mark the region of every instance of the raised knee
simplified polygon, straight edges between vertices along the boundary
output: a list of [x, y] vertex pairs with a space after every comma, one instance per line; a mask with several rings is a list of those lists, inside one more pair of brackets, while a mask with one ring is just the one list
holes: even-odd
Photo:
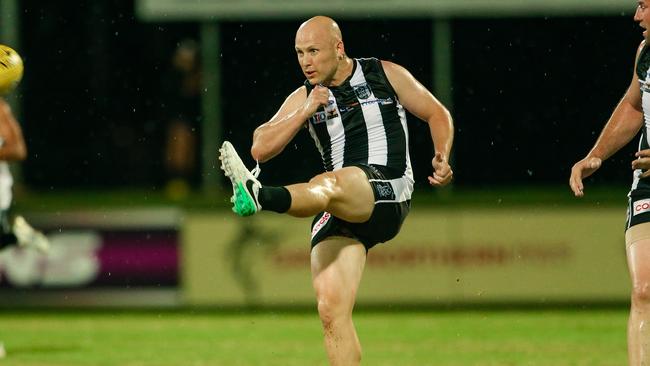
[[650, 305], [650, 282], [644, 282], [635, 283], [632, 290], [632, 300], [635, 304], [640, 305]]
[[323, 173], [315, 176], [310, 179], [309, 183], [323, 188], [331, 191], [335, 190], [338, 185], [338, 179], [336, 173], [332, 172], [326, 172], [328, 173]]
[[320, 174], [310, 179], [309, 183], [311, 187], [311, 191], [316, 194], [322, 199], [325, 206], [329, 205], [330, 201], [337, 199], [340, 195], [340, 189], [338, 184], [338, 180], [335, 173], [329, 172], [327, 173]]

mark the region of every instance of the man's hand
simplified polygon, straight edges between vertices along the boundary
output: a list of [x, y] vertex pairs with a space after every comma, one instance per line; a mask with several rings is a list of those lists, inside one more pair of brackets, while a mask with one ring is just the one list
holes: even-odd
[[588, 177], [593, 174], [596, 170], [600, 168], [602, 161], [600, 158], [594, 157], [588, 157], [579, 161], [572, 167], [570, 179], [569, 184], [573, 192], [576, 197], [580, 197], [584, 196], [584, 188], [582, 180]]
[[453, 172], [445, 157], [444, 158], [441, 152], [437, 152], [432, 160], [433, 171], [434, 169], [433, 176], [428, 176], [429, 183], [433, 186], [441, 187], [446, 185], [451, 181], [453, 176]]
[[304, 104], [303, 105], [302, 109], [306, 118], [308, 118], [318, 111], [318, 109], [322, 106], [324, 107], [328, 105], [329, 97], [329, 89], [325, 87], [320, 85], [316, 85], [308, 96]]
[[642, 178], [646, 178], [650, 176], [650, 149], [647, 149], [636, 152], [635, 155], [638, 159], [633, 160], [631, 165], [633, 170], [639, 169], [646, 170], [638, 177]]

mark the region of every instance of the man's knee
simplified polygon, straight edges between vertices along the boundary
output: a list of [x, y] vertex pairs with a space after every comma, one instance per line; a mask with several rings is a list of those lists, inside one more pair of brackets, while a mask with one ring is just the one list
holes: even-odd
[[635, 305], [650, 306], [650, 279], [645, 281], [639, 281], [634, 284], [632, 290], [632, 300]]
[[337, 186], [337, 177], [335, 173], [333, 172], [328, 172], [320, 174], [319, 174], [315, 176], [310, 179], [309, 183], [312, 184], [325, 187], [333, 187]]
[[328, 188], [334, 191], [340, 191], [348, 186], [357, 188], [360, 183], [367, 182], [367, 178], [364, 172], [360, 168], [354, 167], [348, 167], [339, 170], [320, 174], [315, 176], [309, 181], [310, 183]]
[[324, 330], [332, 329], [336, 321], [342, 314], [341, 309], [341, 304], [339, 300], [335, 297], [319, 297], [317, 302], [318, 304], [318, 311]]
[[318, 175], [310, 179], [309, 183], [313, 186], [318, 187], [318, 192], [322, 194], [328, 198], [328, 201], [335, 199], [340, 195], [340, 187], [338, 179], [337, 174], [333, 172], [326, 172]]
[[330, 284], [324, 283], [318, 283], [318, 280], [315, 284], [318, 311], [322, 322], [325, 327], [330, 326], [339, 318], [351, 313], [351, 302], [353, 302], [354, 294], [346, 294], [346, 289], [335, 286], [338, 288], [334, 288]]

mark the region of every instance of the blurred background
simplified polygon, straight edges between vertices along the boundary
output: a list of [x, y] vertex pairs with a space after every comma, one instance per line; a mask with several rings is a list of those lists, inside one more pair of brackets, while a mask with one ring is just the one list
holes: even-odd
[[[578, 12], [550, 16], [492, 14], [488, 9], [466, 10], [460, 16], [445, 15], [443, 27], [435, 14], [383, 16], [337, 10], [347, 50], [352, 57], [376, 57], [402, 64], [453, 108], [458, 142], [454, 151], [456, 180], [458, 188], [506, 185], [564, 185], [573, 161], [584, 156], [631, 78], [635, 50], [641, 39], [640, 29], [632, 19], [634, 4], [622, 3], [610, 11], [593, 6], [588, 16]], [[180, 43], [193, 39], [199, 48], [206, 19], [193, 20], [170, 13], [165, 17], [136, 13], [134, 1], [92, 1], [81, 5], [27, 0], [16, 2], [16, 13], [2, 17], [17, 26], [15, 39], [26, 63], [26, 74], [19, 95], [31, 155], [24, 167], [24, 183], [32, 189], [160, 188], [167, 182], [164, 154], [169, 121], [179, 113], [177, 71], [173, 65], [174, 53]], [[219, 136], [233, 141], [243, 151], [249, 148], [253, 129], [271, 117], [288, 94], [304, 81], [292, 47], [296, 29], [309, 15], [271, 19], [241, 14], [215, 18], [218, 53], [220, 99], [206, 102], [220, 105]], [[305, 132], [266, 172], [287, 164], [300, 169], [282, 169], [282, 177], [271, 174], [270, 179], [284, 183], [309, 177], [320, 170], [318, 153]], [[421, 185], [429, 169], [430, 143], [426, 127], [412, 118], [412, 154]], [[629, 153], [618, 155], [596, 179], [616, 185], [629, 184]], [[195, 150], [201, 152], [201, 104], [188, 111], [196, 141]], [[201, 164], [188, 174], [193, 185], [201, 182]], [[211, 85], [195, 91], [197, 104]], [[440, 52], [448, 52], [449, 65], [442, 65]], [[435, 42], [441, 32], [447, 42]]]
[[[25, 78], [10, 99], [22, 123], [29, 151], [28, 160], [16, 169], [15, 207], [53, 240], [53, 252], [46, 255], [11, 250], [0, 263], [0, 303], [12, 305], [37, 301], [39, 305], [182, 305], [311, 304], [308, 253], [309, 222], [267, 214], [245, 221], [229, 212], [229, 185], [215, 163], [217, 148], [224, 139], [231, 140], [251, 168], [254, 163], [248, 154], [254, 129], [273, 115], [287, 95], [304, 81], [292, 45], [299, 24], [316, 13], [333, 16], [341, 27], [348, 56], [375, 57], [402, 64], [448, 106], [454, 116], [456, 133], [453, 155], [453, 187], [433, 191], [426, 182], [433, 150], [427, 125], [409, 115], [411, 157], [416, 177], [414, 211], [396, 241], [372, 250], [360, 304], [404, 303], [408, 304], [592, 302], [627, 303], [628, 285], [622, 233], [635, 142], [611, 158], [595, 176], [587, 181], [587, 198], [574, 200], [567, 185], [571, 165], [587, 153], [632, 78], [635, 51], [643, 36], [633, 19], [634, 1], [604, 0], [588, 2], [565, 0], [545, 4], [535, 1], [407, 1], [403, 3], [338, 0], [326, 6], [316, 2], [135, 0], [74, 2], [22, 0], [0, 0], [0, 41], [15, 48], [25, 59]], [[321, 160], [307, 132], [303, 130], [279, 157], [262, 166], [261, 180], [268, 184], [287, 184], [305, 180], [322, 170]]]

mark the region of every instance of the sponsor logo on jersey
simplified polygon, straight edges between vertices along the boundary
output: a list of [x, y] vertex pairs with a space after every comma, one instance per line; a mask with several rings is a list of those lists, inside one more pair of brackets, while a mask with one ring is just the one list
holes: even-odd
[[311, 123], [313, 124], [317, 124], [321, 123], [326, 122], [327, 118], [327, 115], [325, 111], [318, 111], [320, 112], [316, 112], [310, 119]]
[[393, 99], [389, 97], [390, 98], [381, 99], [376, 100], [382, 105], [388, 105], [393, 103]]
[[650, 199], [642, 199], [644, 200], [635, 201], [632, 206], [633, 214], [633, 216], [647, 212], [650, 212]]
[[343, 114], [344, 114], [355, 109], [355, 106], [358, 106], [358, 102], [356, 105], [340, 106], [339, 109], [342, 115]]
[[339, 106], [339, 109], [341, 113], [346, 113], [355, 109], [360, 106], [365, 106], [373, 104], [388, 105], [393, 104], [393, 100], [390, 96], [389, 98], [381, 99], [373, 99], [361, 102], [362, 103], [356, 102], [346, 105]]
[[327, 105], [323, 110], [316, 112], [310, 119], [311, 124], [317, 124], [322, 123], [340, 116], [333, 100], [329, 100]]
[[328, 104], [328, 105], [325, 109], [326, 115], [326, 117], [329, 121], [329, 119], [333, 119], [339, 116], [336, 106], [333, 105], [333, 100], [332, 102], [331, 100], [332, 104]]

